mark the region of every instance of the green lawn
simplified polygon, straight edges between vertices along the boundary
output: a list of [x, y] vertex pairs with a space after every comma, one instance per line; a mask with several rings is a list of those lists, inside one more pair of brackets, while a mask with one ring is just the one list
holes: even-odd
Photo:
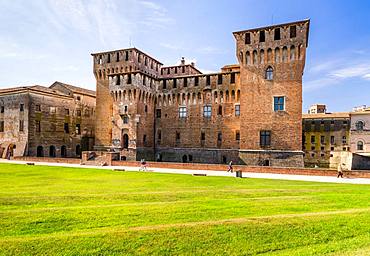
[[204, 255], [370, 255], [370, 186], [259, 179], [239, 179], [227, 177], [193, 177], [189, 175], [180, 175], [134, 172], [117, 172], [105, 170], [0, 164], [0, 255]]

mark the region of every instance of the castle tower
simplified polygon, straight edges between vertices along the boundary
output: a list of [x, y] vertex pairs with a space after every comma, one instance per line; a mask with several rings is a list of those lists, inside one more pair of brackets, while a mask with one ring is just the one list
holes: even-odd
[[240, 146], [239, 157], [242, 162], [252, 165], [295, 166], [303, 166], [302, 137], [302, 77], [305, 64], [306, 50], [308, 44], [309, 20], [301, 21], [242, 31], [232, 33], [236, 39], [236, 53], [240, 66], [240, 81], [241, 91], [240, 110], [241, 114], [240, 133]]
[[[95, 150], [105, 150], [109, 149], [121, 152], [121, 156], [125, 159], [136, 160], [136, 155], [137, 151], [145, 147], [154, 147], [154, 132], [153, 128], [154, 112], [154, 104], [156, 85], [156, 80], [158, 77], [158, 72], [161, 68], [162, 64], [144, 53], [135, 48], [126, 49], [102, 53], [91, 54], [94, 56], [94, 72], [97, 82], [96, 133], [96, 141]], [[152, 151], [149, 155], [155, 155]]]

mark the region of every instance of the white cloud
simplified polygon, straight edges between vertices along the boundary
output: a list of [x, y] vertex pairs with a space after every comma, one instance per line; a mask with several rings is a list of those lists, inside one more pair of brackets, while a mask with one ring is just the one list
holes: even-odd
[[363, 75], [363, 78], [367, 80], [370, 80], [370, 73], [368, 74]]

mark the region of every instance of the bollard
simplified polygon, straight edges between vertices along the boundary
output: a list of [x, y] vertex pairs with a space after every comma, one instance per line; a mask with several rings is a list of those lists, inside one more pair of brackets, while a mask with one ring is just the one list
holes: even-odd
[[242, 171], [238, 170], [236, 172], [236, 177], [238, 178], [242, 178]]

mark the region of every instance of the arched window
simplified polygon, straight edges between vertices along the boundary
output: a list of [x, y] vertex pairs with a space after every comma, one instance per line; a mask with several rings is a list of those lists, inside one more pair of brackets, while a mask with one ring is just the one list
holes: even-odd
[[362, 121], [357, 121], [356, 124], [356, 130], [363, 130], [364, 128], [364, 122]]
[[293, 60], [295, 60], [295, 56], [296, 54], [295, 53], [296, 49], [295, 51], [295, 47], [293, 44], [290, 49], [290, 58], [291, 62]]
[[263, 48], [260, 52], [260, 64], [264, 64], [264, 60], [265, 56], [264, 57], [264, 52]]
[[38, 146], [37, 149], [37, 157], [43, 157], [44, 155], [43, 147], [42, 146]]
[[123, 137], [123, 147], [124, 149], [128, 149], [129, 142], [129, 138], [127, 134], [124, 134]]
[[56, 151], [55, 146], [50, 146], [49, 151], [49, 157], [56, 157]]
[[252, 64], [249, 62], [251, 62], [250, 57], [250, 53], [248, 50], [246, 53], [246, 64], [248, 65]]
[[266, 70], [265, 79], [268, 80], [273, 80], [273, 69], [270, 65]]
[[255, 49], [253, 52], [253, 64], [255, 65], [259, 64], [257, 62], [257, 52]]
[[358, 141], [357, 144], [357, 150], [361, 150], [362, 151], [363, 150], [363, 146], [364, 146], [362, 141]]
[[187, 155], [183, 155], [182, 160], [183, 163], [187, 163], [188, 162]]
[[67, 150], [66, 146], [63, 145], [61, 148], [61, 157], [65, 158], [66, 156], [67, 158]]
[[280, 62], [280, 48], [276, 47], [278, 48], [275, 48], [275, 61], [276, 63]]
[[81, 157], [81, 146], [80, 145], [76, 145], [76, 155], [77, 157]]

